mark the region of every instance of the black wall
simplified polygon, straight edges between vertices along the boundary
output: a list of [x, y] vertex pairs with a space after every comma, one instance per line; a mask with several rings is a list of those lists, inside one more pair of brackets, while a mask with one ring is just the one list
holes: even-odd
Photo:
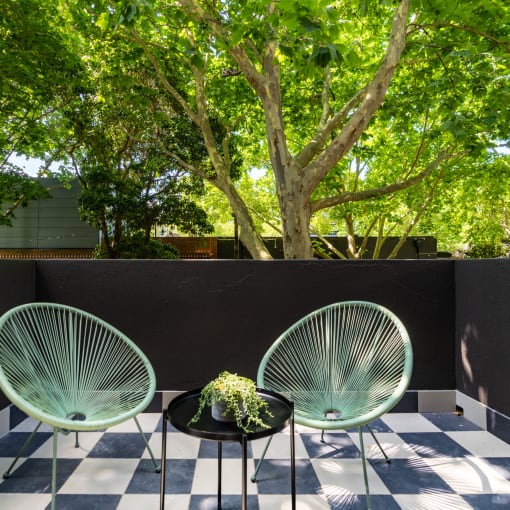
[[[395, 259], [404, 259], [437, 258], [437, 241], [434, 237], [428, 236], [421, 237], [408, 237], [400, 248]], [[239, 253], [237, 253], [236, 246], [236, 241], [232, 238], [217, 238], [217, 259], [251, 259], [251, 256], [241, 243], [238, 244]], [[284, 259], [283, 239], [280, 237], [264, 237], [263, 239], [266, 246], [274, 259]], [[388, 237], [382, 247], [379, 259], [386, 259], [391, 253], [396, 245], [401, 241], [401, 237]], [[348, 246], [347, 238], [334, 235], [324, 236], [332, 246], [345, 254]], [[373, 254], [376, 246], [377, 237], [369, 237], [364, 253], [362, 253], [361, 259], [369, 260], [373, 258]], [[314, 244], [322, 245], [323, 249], [327, 253], [334, 259], [338, 259], [334, 253], [329, 250], [319, 238], [312, 237]], [[360, 247], [363, 241], [362, 237], [355, 237], [355, 243], [356, 247]]]
[[[35, 262], [27, 260], [22, 261], [10, 260], [0, 262], [0, 315], [9, 309], [20, 304], [33, 301], [35, 300]], [[0, 390], [0, 410], [7, 406], [8, 401]]]
[[454, 265], [449, 261], [226, 261], [108, 261], [104, 260], [74, 261], [37, 260], [37, 300], [66, 303], [90, 311], [117, 326], [141, 346], [152, 362], [156, 371], [159, 389], [168, 390], [190, 389], [204, 384], [222, 370], [227, 369], [254, 378], [262, 355], [277, 336], [301, 316], [321, 306], [340, 300], [357, 299], [374, 301], [393, 310], [408, 328], [415, 349], [415, 365], [411, 389], [455, 389], [454, 334]]
[[510, 398], [507, 387], [510, 370], [510, 261], [505, 259], [488, 260], [456, 261], [455, 266], [457, 316], [456, 321], [456, 359], [457, 389], [505, 415], [510, 416]]
[[[506, 384], [510, 367], [510, 259], [466, 261], [434, 260], [396, 261], [192, 261], [99, 261], [56, 260], [20, 261], [0, 260], [0, 314], [15, 305], [36, 300], [60, 302], [83, 308], [111, 322], [137, 342], [148, 355], [156, 370], [159, 390], [188, 389], [202, 385], [224, 368], [254, 378], [260, 358], [275, 338], [294, 321], [311, 310], [335, 301], [350, 299], [372, 300], [392, 309], [403, 321], [411, 334], [415, 355], [415, 366], [410, 389], [456, 389], [510, 417], [510, 401]], [[0, 410], [8, 404], [0, 392]]]

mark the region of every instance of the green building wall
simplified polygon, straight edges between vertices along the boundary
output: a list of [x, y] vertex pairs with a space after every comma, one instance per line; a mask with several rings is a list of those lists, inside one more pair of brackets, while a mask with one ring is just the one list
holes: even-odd
[[12, 227], [0, 226], [0, 248], [7, 249], [49, 249], [94, 248], [98, 242], [98, 231], [80, 220], [78, 210], [78, 198], [80, 191], [80, 187], [77, 181], [72, 182], [70, 189], [65, 189], [57, 179], [41, 178], [42, 185], [49, 187], [52, 198], [33, 201], [26, 207], [16, 209]]

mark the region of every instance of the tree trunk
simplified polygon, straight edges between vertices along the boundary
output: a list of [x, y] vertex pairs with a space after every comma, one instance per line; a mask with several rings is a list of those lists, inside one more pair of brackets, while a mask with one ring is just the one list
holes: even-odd
[[227, 182], [221, 179], [216, 179], [213, 184], [225, 194], [227, 198], [238, 223], [240, 228], [240, 240], [253, 258], [260, 260], [270, 260], [272, 257], [256, 228], [249, 211], [244, 201], [230, 181]]
[[283, 241], [284, 254], [286, 259], [312, 259], [314, 254], [313, 248], [310, 235], [310, 205], [308, 200], [300, 193], [294, 192], [292, 188], [286, 190], [280, 202], [280, 207], [282, 219]]

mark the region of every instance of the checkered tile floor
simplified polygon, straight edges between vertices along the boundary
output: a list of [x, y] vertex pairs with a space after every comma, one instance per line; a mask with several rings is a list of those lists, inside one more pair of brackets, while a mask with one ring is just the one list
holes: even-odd
[[[461, 417], [450, 414], [406, 414], [390, 413], [373, 424], [380, 441], [392, 460], [386, 464], [369, 434], [364, 437], [369, 459], [369, 479], [374, 510], [423, 510], [510, 509], [510, 446]], [[57, 508], [63, 510], [157, 510], [159, 506], [159, 478], [132, 421], [104, 432], [82, 433], [80, 448], [74, 448], [74, 435], [59, 436], [59, 447]], [[359, 457], [358, 438], [355, 432], [326, 434], [326, 443], [320, 443], [320, 432], [297, 426], [296, 445], [298, 510], [366, 509], [361, 461]], [[166, 508], [170, 510], [208, 510], [216, 508], [216, 444], [183, 435], [169, 427]], [[50, 507], [51, 435], [49, 429], [40, 429], [26, 459], [9, 479], [0, 481], [0, 510], [42, 510]], [[256, 484], [248, 483], [248, 506], [250, 510], [290, 510], [289, 441], [285, 431], [275, 436]], [[239, 445], [227, 442], [223, 449], [223, 510], [240, 508], [241, 474]], [[33, 427], [31, 420], [25, 420], [13, 431], [0, 439], [0, 472], [4, 472]], [[161, 418], [159, 414], [141, 414], [140, 421], [157, 456], [161, 450]], [[249, 443], [250, 459], [259, 457], [265, 442], [261, 440]]]

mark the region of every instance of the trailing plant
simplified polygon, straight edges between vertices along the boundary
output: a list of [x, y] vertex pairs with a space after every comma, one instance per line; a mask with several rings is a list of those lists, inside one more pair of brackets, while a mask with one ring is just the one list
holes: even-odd
[[257, 394], [255, 382], [248, 378], [231, 373], [227, 371], [223, 371], [203, 388], [199, 400], [199, 406], [197, 412], [194, 417], [190, 420], [190, 424], [198, 421], [205, 407], [208, 406], [212, 407], [215, 403], [225, 403], [225, 409], [222, 416], [232, 414], [238, 427], [248, 433], [252, 431], [254, 427], [270, 428], [262, 419], [261, 414], [272, 416], [268, 408], [268, 403], [261, 396]]

